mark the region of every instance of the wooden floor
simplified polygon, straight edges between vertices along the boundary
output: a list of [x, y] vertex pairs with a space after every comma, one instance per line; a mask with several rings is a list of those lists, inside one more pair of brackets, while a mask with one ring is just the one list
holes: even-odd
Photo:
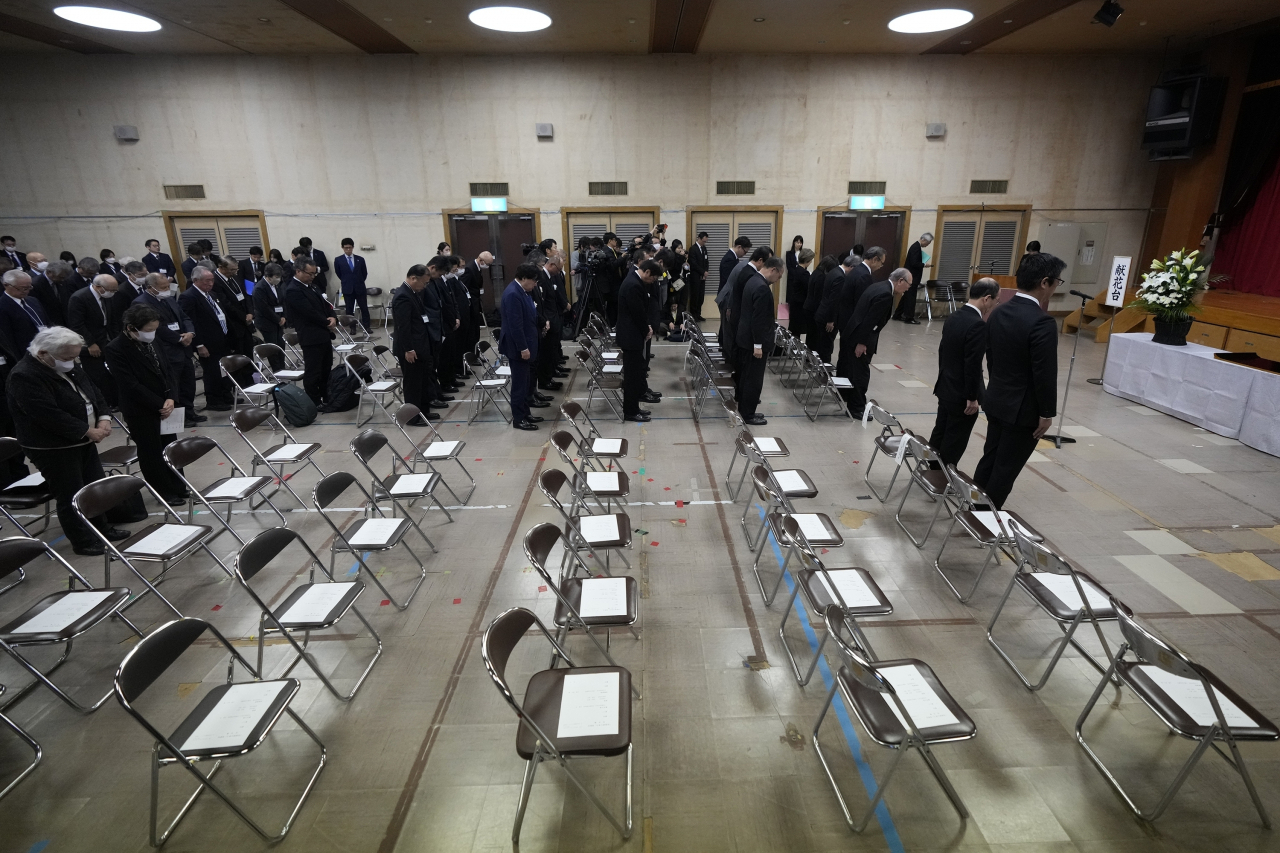
[[1202, 305], [1206, 307], [1218, 308], [1280, 319], [1280, 298], [1251, 293], [1246, 293], [1228, 290], [1210, 290], [1203, 296]]

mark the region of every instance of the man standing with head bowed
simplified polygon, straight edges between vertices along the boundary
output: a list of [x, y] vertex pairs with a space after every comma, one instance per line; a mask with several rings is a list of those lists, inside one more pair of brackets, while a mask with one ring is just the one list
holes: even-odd
[[937, 416], [929, 442], [945, 464], [958, 465], [965, 451], [983, 399], [985, 386], [982, 365], [987, 343], [986, 319], [997, 301], [999, 286], [993, 279], [983, 278], [971, 285], [967, 304], [949, 316], [944, 324], [938, 353], [939, 373], [933, 391], [938, 400]]
[[[432, 348], [428, 325], [428, 318], [419, 296], [430, 280], [426, 265], [416, 264], [408, 270], [404, 283], [393, 291], [391, 303], [396, 332], [392, 339], [393, 353], [401, 367], [404, 402], [418, 407], [426, 420], [438, 420], [440, 415], [429, 410], [433, 385], [429, 377], [433, 375]], [[425, 425], [425, 421], [410, 421], [415, 426]]]
[[735, 341], [738, 351], [738, 380], [735, 395], [739, 412], [746, 424], [754, 426], [765, 425], [768, 421], [756, 411], [761, 397], [768, 355], [773, 346], [775, 325], [772, 286], [779, 281], [785, 268], [785, 259], [774, 256], [762, 261], [758, 270], [750, 266], [742, 292], [742, 296], [735, 314], [737, 318]]
[[215, 277], [213, 271], [201, 264], [192, 268], [188, 277], [190, 286], [178, 298], [179, 303], [190, 318], [194, 328], [194, 345], [201, 363], [205, 393], [205, 408], [210, 411], [229, 411], [233, 408], [234, 398], [230, 380], [221, 373], [220, 358], [232, 354], [228, 313], [234, 309], [220, 300], [215, 293]]
[[119, 404], [117, 389], [106, 366], [105, 347], [120, 330], [113, 327], [113, 321], [118, 319], [118, 313], [112, 309], [112, 303], [119, 286], [114, 274], [102, 273], [92, 279], [90, 287], [79, 290], [71, 296], [68, 305], [68, 326], [86, 341], [80, 355], [81, 364], [90, 379], [113, 409]]
[[894, 313], [893, 318], [910, 324], [919, 324], [915, 317], [917, 292], [924, 282], [923, 249], [928, 247], [933, 241], [933, 233], [926, 232], [909, 248], [904, 263], [904, 267], [911, 272], [913, 282], [911, 286], [901, 299]]
[[318, 270], [316, 263], [305, 254], [300, 254], [295, 262], [294, 278], [286, 285], [284, 296], [285, 313], [290, 325], [296, 330], [304, 359], [304, 389], [317, 408], [321, 407], [327, 394], [334, 353], [332, 342], [337, 321], [333, 307], [313, 286]]
[[911, 283], [911, 274], [904, 268], [898, 268], [891, 273], [888, 280], [871, 284], [862, 294], [841, 332], [841, 351], [837, 373], [850, 379], [853, 388], [841, 392], [852, 416], [861, 418], [866, 402], [866, 393], [869, 386], [871, 361], [877, 350], [879, 334], [890, 318], [895, 296], [904, 293]]
[[321, 295], [327, 297], [327, 273], [330, 268], [325, 253], [313, 247], [311, 238], [304, 236], [299, 239], [299, 247], [303, 249], [306, 257], [315, 263], [318, 271], [310, 285]]
[[513, 428], [532, 431], [539, 429], [537, 423], [544, 419], [530, 415], [529, 400], [532, 389], [533, 371], [538, 350], [537, 312], [531, 294], [537, 285], [540, 272], [536, 264], [522, 263], [516, 268], [514, 278], [504, 290], [500, 304], [502, 323], [498, 350], [508, 358], [512, 375], [510, 400]]
[[709, 257], [706, 245], [708, 238], [708, 232], [700, 230], [688, 253], [688, 261], [689, 269], [688, 282], [690, 290], [689, 303], [689, 312], [693, 314], [695, 321], [705, 322], [701, 312], [705, 296], [706, 282], [709, 270]]
[[194, 325], [178, 303], [176, 285], [164, 272], [149, 273], [145, 280], [145, 291], [134, 300], [135, 304], [146, 304], [156, 310], [160, 318], [156, 339], [157, 349], [168, 361], [178, 386], [177, 405], [184, 408], [185, 426], [189, 427], [207, 420], [207, 416], [195, 414], [194, 401], [196, 393], [194, 366], [190, 357], [194, 334]]
[[365, 259], [361, 256], [354, 254], [354, 241], [349, 236], [341, 241], [342, 252], [334, 262], [334, 270], [340, 281], [346, 313], [354, 317], [358, 306], [360, 323], [367, 333], [370, 329], [370, 315], [367, 302], [366, 282], [368, 274]]

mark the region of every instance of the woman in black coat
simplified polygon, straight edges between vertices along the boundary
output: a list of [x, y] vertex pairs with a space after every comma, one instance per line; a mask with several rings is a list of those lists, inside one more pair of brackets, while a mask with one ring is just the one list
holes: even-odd
[[120, 410], [137, 450], [140, 470], [147, 482], [172, 506], [180, 506], [186, 503], [188, 491], [183, 481], [163, 459], [162, 449], [178, 437], [173, 434], [160, 434], [161, 420], [172, 413], [177, 397], [176, 384], [168, 360], [160, 356], [153, 343], [160, 320], [158, 312], [147, 304], [133, 304], [122, 315], [123, 333], [112, 340], [104, 350], [107, 364], [120, 392]]
[[808, 268], [814, 257], [813, 251], [808, 249], [800, 249], [795, 265], [789, 269], [787, 275], [786, 298], [789, 314], [789, 330], [793, 336], [809, 332], [811, 324], [810, 315], [806, 313], [805, 306], [811, 275]]
[[840, 263], [834, 255], [828, 255], [823, 258], [809, 278], [804, 304], [804, 310], [810, 321], [805, 340], [808, 347], [816, 352], [829, 352], [829, 342], [830, 336], [822, 325], [813, 323], [812, 319], [821, 304], [823, 295], [825, 278]]

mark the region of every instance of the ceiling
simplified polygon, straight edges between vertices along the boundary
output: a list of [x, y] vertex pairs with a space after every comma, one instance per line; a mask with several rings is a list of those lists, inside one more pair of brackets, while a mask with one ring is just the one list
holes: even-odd
[[[59, 0], [0, 0], [0, 52], [109, 54], [423, 54], [446, 53], [492, 54], [513, 52], [635, 54], [658, 53], [867, 53], [910, 54], [931, 53], [1132, 54], [1184, 49], [1210, 36], [1276, 18], [1277, 0], [1120, 0], [1126, 11], [1113, 28], [1089, 23], [1101, 0], [939, 0], [938, 5], [959, 6], [975, 13], [972, 24], [944, 33], [903, 35], [886, 28], [892, 17], [934, 5], [926, 0], [683, 0], [323, 0], [64, 0], [142, 13], [161, 22], [160, 32], [133, 35], [67, 23], [52, 13]], [[469, 10], [490, 2], [528, 5], [552, 16], [553, 26], [533, 34], [505, 34], [480, 29], [466, 20]]]

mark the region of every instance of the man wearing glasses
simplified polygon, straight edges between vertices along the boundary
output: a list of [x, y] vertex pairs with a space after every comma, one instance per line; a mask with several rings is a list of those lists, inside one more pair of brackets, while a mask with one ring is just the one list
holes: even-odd
[[974, 481], [986, 491], [998, 508], [1004, 504], [1016, 479], [1056, 415], [1057, 323], [1042, 307], [1058, 286], [1065, 263], [1051, 254], [1041, 253], [1024, 256], [1016, 274], [1018, 292], [1013, 298], [993, 310], [987, 322], [987, 362], [990, 381], [982, 405], [988, 421], [984, 453], [974, 473]]

